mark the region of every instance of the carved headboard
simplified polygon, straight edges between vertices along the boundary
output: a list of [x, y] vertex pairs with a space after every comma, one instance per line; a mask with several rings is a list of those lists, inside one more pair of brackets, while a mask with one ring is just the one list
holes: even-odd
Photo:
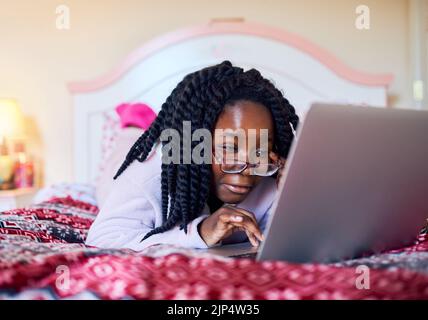
[[74, 179], [79, 182], [92, 182], [96, 174], [101, 156], [101, 141], [104, 112], [113, 110], [119, 103], [140, 101], [149, 104], [156, 112], [179, 81], [187, 74], [200, 68], [227, 60], [245, 69], [256, 68], [266, 77], [272, 80], [295, 107], [298, 114], [303, 118], [305, 113], [313, 102], [335, 102], [349, 104], [358, 104], [384, 107], [387, 103], [387, 89], [394, 77], [389, 74], [369, 74], [354, 69], [346, 65], [324, 49], [295, 34], [283, 30], [249, 22], [219, 22], [177, 30], [149, 41], [130, 54], [112, 70], [103, 76], [90, 81], [69, 83], [69, 89], [73, 97], [74, 117]]

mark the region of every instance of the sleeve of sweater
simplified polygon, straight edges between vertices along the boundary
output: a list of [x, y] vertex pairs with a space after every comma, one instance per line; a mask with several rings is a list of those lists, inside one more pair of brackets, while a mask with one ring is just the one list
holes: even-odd
[[128, 248], [136, 251], [140, 251], [152, 245], [159, 244], [173, 244], [188, 248], [207, 248], [207, 246], [199, 234], [197, 226], [208, 214], [203, 214], [189, 223], [187, 229], [187, 234], [177, 226], [170, 230], [165, 232], [153, 235], [145, 240], [141, 241], [146, 234], [162, 223], [159, 200], [158, 196], [161, 190], [154, 190], [150, 180], [156, 179], [156, 176], [145, 183], [145, 187], [143, 188], [130, 179], [128, 174], [120, 177], [116, 180], [94, 223], [90, 228], [86, 242], [87, 245], [104, 248]]

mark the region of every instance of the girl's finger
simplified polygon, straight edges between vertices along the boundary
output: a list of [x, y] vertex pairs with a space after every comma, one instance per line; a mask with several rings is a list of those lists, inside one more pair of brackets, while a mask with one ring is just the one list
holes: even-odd
[[257, 223], [252, 220], [246, 220], [249, 218], [245, 219], [244, 219], [242, 223], [245, 228], [250, 232], [258, 239], [261, 241], [264, 241], [264, 238], [262, 233]]
[[244, 218], [242, 216], [236, 215], [231, 215], [231, 220], [237, 222], [242, 222]]
[[258, 241], [251, 233], [246, 230], [245, 231], [245, 232], [251, 244], [256, 247], [259, 246], [259, 242]]
[[228, 205], [225, 206], [229, 209], [231, 213], [236, 213], [234, 212], [240, 213], [248, 217], [253, 220], [253, 221], [257, 226], [257, 221], [255, 215], [253, 213], [242, 208], [232, 206]]
[[239, 227], [239, 229], [240, 229], [246, 233], [248, 239], [252, 245], [256, 247], [259, 246], [259, 241], [254, 234], [247, 229], [245, 228]]
[[234, 213], [228, 213], [223, 213], [219, 218], [222, 224], [222, 229], [229, 229], [231, 226], [243, 228], [250, 233], [257, 239], [260, 241], [264, 241], [264, 237], [259, 228], [257, 224], [249, 217], [238, 212]]
[[221, 223], [226, 225], [227, 224], [235, 222], [241, 222], [245, 219], [244, 218], [242, 215], [238, 214], [226, 213], [224, 213], [219, 216], [219, 220]]
[[242, 227], [243, 228], [247, 231], [254, 235], [259, 241], [264, 241], [264, 239], [263, 235], [259, 229], [258, 226], [254, 225], [252, 221], [248, 218], [246, 218], [241, 222], [236, 222], [232, 221], [228, 222], [238, 227]]

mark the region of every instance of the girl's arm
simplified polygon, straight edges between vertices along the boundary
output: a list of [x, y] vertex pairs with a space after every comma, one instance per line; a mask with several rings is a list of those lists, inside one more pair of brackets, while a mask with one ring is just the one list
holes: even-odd
[[204, 214], [194, 220], [188, 225], [187, 234], [177, 226], [170, 230], [165, 232], [153, 235], [145, 240], [141, 241], [146, 234], [161, 224], [161, 210], [159, 199], [156, 199], [156, 195], [159, 191], [154, 192], [155, 184], [147, 183], [144, 189], [134, 184], [132, 180], [119, 177], [113, 187], [108, 197], [95, 221], [91, 227], [86, 242], [87, 245], [104, 248], [128, 248], [136, 251], [140, 251], [152, 245], [159, 244], [171, 244], [188, 248], [208, 248], [198, 232], [198, 224], [209, 214]]

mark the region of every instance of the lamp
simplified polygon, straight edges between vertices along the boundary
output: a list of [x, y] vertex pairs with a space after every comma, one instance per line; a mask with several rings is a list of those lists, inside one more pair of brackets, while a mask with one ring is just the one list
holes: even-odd
[[9, 189], [13, 187], [12, 176], [13, 178], [14, 162], [8, 151], [7, 139], [23, 138], [24, 126], [24, 119], [20, 109], [17, 103], [14, 99], [10, 99], [0, 98], [0, 189]]
[[6, 138], [11, 138], [22, 137], [24, 125], [24, 121], [22, 113], [17, 103], [14, 99], [10, 99], [0, 98], [0, 139], [3, 140]]

